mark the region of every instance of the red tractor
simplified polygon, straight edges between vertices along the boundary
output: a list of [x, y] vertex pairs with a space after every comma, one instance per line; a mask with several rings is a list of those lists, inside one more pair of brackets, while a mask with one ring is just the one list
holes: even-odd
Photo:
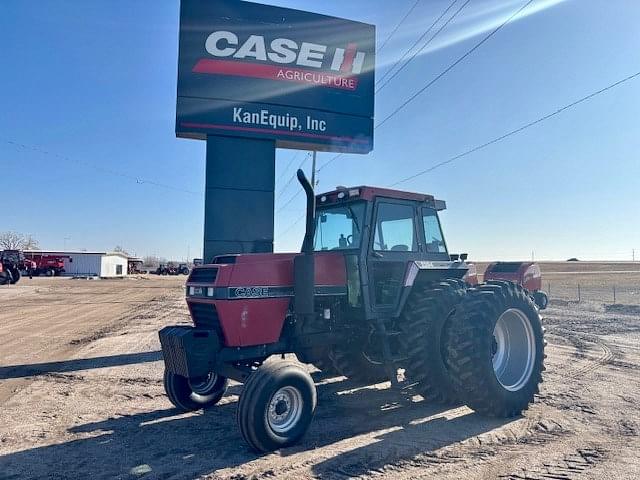
[[548, 304], [548, 296], [542, 289], [542, 280], [540, 268], [536, 263], [530, 262], [496, 262], [489, 264], [484, 274], [484, 282], [488, 281], [501, 280], [513, 282], [518, 284], [528, 291], [535, 303], [541, 310], [546, 308]]
[[[229, 378], [245, 384], [236, 409], [239, 428], [246, 442], [257, 451], [271, 451], [297, 443], [305, 433], [315, 412], [317, 398], [314, 383], [306, 369], [296, 362], [283, 360], [265, 361], [270, 357], [294, 353], [300, 361], [333, 370], [357, 382], [371, 384], [390, 380], [393, 389], [410, 385], [427, 400], [451, 404], [463, 402], [481, 414], [502, 417], [518, 416], [533, 400], [542, 377], [544, 354], [543, 330], [538, 310], [525, 289], [512, 282], [492, 282], [470, 287], [462, 280], [468, 269], [464, 259], [452, 260], [447, 250], [438, 215], [446, 204], [429, 195], [369, 187], [342, 188], [317, 196], [300, 169], [297, 176], [307, 195], [306, 231], [301, 254], [244, 254], [215, 257], [213, 263], [193, 268], [187, 283], [186, 298], [194, 326], [168, 326], [159, 332], [165, 364], [164, 386], [171, 403], [184, 412], [215, 406], [225, 393]], [[397, 369], [405, 369], [404, 380], [399, 382]]]
[[70, 256], [58, 255], [47, 255], [28, 253], [28, 259], [35, 263], [35, 268], [32, 269], [32, 275], [35, 276], [45, 275], [50, 277], [55, 276], [59, 276], [65, 273], [65, 266], [64, 259], [70, 259]]

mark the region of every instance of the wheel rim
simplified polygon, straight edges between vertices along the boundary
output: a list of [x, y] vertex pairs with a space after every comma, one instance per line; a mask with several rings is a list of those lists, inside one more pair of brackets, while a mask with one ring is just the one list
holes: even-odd
[[290, 386], [285, 386], [276, 391], [270, 400], [266, 414], [268, 426], [276, 433], [281, 434], [289, 432], [296, 426], [302, 415], [302, 409], [303, 401], [301, 392], [297, 388]]
[[494, 372], [499, 383], [508, 391], [517, 391], [523, 388], [530, 378], [532, 373], [536, 355], [535, 344], [535, 338], [531, 324], [525, 313], [518, 309], [513, 308], [505, 311], [498, 319], [494, 328], [493, 337], [492, 360]]
[[192, 398], [196, 401], [203, 402], [208, 401], [208, 398], [216, 394], [218, 389], [216, 385], [218, 381], [218, 375], [212, 372], [205, 377], [202, 377], [198, 379], [189, 379], [189, 386], [192, 392]]

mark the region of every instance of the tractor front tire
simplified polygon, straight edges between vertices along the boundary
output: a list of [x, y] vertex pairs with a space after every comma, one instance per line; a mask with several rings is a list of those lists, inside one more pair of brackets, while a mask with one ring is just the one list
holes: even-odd
[[542, 381], [545, 342], [541, 320], [536, 307], [526, 291], [520, 286], [510, 282], [490, 282], [469, 291], [451, 318], [447, 349], [449, 370], [463, 402], [478, 413], [492, 417], [509, 418], [519, 415], [532, 403]]
[[284, 361], [264, 365], [250, 375], [245, 384], [238, 403], [237, 420], [242, 436], [250, 447], [259, 452], [269, 452], [292, 445], [298, 442], [306, 432], [313, 418], [317, 402], [317, 394], [312, 378], [303, 368], [294, 362]]
[[449, 320], [456, 307], [464, 298], [466, 291], [464, 282], [456, 280], [448, 280], [414, 289], [411, 293], [404, 310], [401, 322], [408, 360], [405, 374], [410, 382], [417, 382], [416, 389], [427, 401], [445, 404], [455, 404], [460, 398], [450, 376], [446, 362], [446, 334]]
[[174, 373], [165, 370], [164, 377], [164, 386], [166, 394], [173, 405], [182, 412], [188, 412], [210, 407], [218, 403], [225, 393], [227, 388], [228, 380], [224, 377], [211, 373], [206, 377], [196, 380], [192, 380]]

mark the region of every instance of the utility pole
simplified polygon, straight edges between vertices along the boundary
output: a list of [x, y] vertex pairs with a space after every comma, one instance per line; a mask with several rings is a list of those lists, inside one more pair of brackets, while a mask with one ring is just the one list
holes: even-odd
[[315, 193], [316, 181], [316, 158], [317, 152], [314, 150], [312, 154], [312, 165], [311, 184], [314, 191]]
[[632, 249], [632, 262], [635, 262], [635, 249]]

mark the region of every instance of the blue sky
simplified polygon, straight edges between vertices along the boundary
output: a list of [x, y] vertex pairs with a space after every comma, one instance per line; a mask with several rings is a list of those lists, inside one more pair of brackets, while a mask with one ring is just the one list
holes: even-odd
[[[34, 234], [44, 248], [110, 249], [119, 244], [139, 255], [156, 254], [177, 259], [200, 256], [203, 232], [204, 142], [174, 138], [177, 50], [178, 2], [169, 0], [41, 1], [4, 0], [0, 5], [0, 152], [4, 193], [0, 229]], [[399, 186], [404, 189], [431, 193], [449, 203], [442, 220], [451, 251], [468, 251], [472, 259], [529, 259], [533, 250], [537, 259], [630, 259], [633, 247], [640, 258], [640, 78], [636, 78], [526, 131]], [[359, 184], [385, 186], [502, 134], [640, 70], [640, 3], [633, 0], [535, 0], [529, 8], [376, 132], [374, 151], [368, 155], [344, 155], [319, 173], [320, 189]], [[524, 4], [524, 0], [472, 0], [440, 36], [376, 97], [376, 118], [381, 119], [473, 45], [491, 29]], [[381, 43], [415, 0], [301, 1], [282, 0], [269, 3], [374, 23]], [[451, 1], [423, 0], [378, 56], [378, 77], [408, 48]], [[281, 209], [298, 187], [292, 182], [276, 200], [276, 250], [298, 250], [303, 231], [303, 222], [290, 226], [304, 211], [302, 195]], [[284, 172], [296, 151], [278, 150], [276, 193], [282, 190], [304, 153]], [[334, 155], [318, 154], [320, 166]]]

